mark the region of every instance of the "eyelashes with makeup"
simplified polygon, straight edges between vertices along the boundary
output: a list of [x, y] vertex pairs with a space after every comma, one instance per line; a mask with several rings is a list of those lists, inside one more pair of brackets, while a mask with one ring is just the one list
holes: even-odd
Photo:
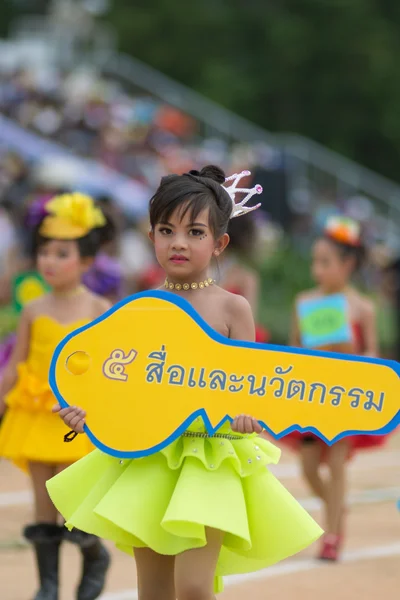
[[199, 237], [200, 239], [204, 239], [207, 235], [204, 230], [197, 229], [193, 229], [189, 232], [195, 237]]
[[[198, 238], [203, 239], [208, 236], [207, 235], [204, 230], [196, 229], [191, 229], [188, 234], [194, 237], [200, 237]], [[159, 229], [159, 232], [163, 235], [170, 235], [172, 234], [172, 230], [168, 228], [164, 227], [163, 227]]]

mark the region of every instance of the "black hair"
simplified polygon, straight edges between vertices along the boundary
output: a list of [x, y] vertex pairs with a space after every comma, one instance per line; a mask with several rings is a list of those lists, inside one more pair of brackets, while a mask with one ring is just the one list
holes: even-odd
[[181, 217], [182, 219], [189, 210], [192, 223], [204, 209], [209, 208], [209, 226], [216, 240], [227, 231], [232, 209], [232, 201], [228, 193], [222, 186], [225, 180], [225, 175], [221, 168], [211, 165], [203, 168], [200, 172], [193, 170], [182, 175], [170, 175], [162, 178], [160, 185], [150, 201], [149, 212], [151, 228], [153, 229], [159, 223], [167, 223], [170, 217], [178, 207], [182, 207]]
[[230, 221], [227, 231], [230, 237], [229, 249], [240, 253], [248, 257], [251, 257], [253, 251], [257, 240], [257, 228], [255, 219], [253, 213], [248, 213], [239, 218], [235, 218]]
[[364, 264], [366, 257], [366, 249], [365, 245], [361, 241], [357, 246], [353, 245], [344, 243], [337, 240], [333, 237], [328, 234], [321, 235], [321, 238], [329, 242], [338, 252], [340, 256], [343, 260], [352, 259], [354, 260], [354, 273], [360, 270]]
[[[106, 223], [101, 227], [92, 229], [88, 234], [83, 237], [72, 240], [76, 241], [81, 258], [94, 258], [97, 253], [101, 248], [103, 246], [114, 239], [116, 233], [116, 229], [115, 225], [108, 215], [105, 214]], [[40, 233], [40, 228], [44, 218], [41, 223], [38, 224], [33, 233], [33, 238], [31, 248], [31, 254], [35, 258], [40, 248], [48, 243], [52, 239], [42, 236]]]
[[102, 194], [98, 196], [97, 197], [97, 205], [101, 207], [102, 208], [106, 206], [108, 207], [112, 207], [114, 202], [113, 197], [107, 194]]

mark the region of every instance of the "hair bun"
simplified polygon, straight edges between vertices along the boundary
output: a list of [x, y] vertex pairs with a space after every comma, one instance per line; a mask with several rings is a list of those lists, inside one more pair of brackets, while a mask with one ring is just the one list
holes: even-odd
[[210, 165], [206, 166], [200, 171], [199, 176], [202, 177], [206, 177], [211, 179], [215, 181], [220, 184], [224, 183], [226, 178], [224, 171], [219, 167], [214, 165]]

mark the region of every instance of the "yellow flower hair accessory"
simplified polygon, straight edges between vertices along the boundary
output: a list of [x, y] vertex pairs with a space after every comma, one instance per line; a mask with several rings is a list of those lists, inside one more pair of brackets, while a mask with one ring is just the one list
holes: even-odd
[[95, 206], [93, 199], [89, 196], [79, 193], [74, 193], [70, 194], [65, 194], [55, 197], [46, 204], [45, 209], [49, 214], [44, 219], [40, 228], [39, 233], [44, 237], [52, 239], [69, 240], [78, 239], [86, 236], [94, 229], [106, 225], [106, 220], [101, 210]]

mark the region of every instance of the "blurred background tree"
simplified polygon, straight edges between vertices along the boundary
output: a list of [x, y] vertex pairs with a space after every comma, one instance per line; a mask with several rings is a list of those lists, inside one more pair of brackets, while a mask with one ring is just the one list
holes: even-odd
[[312, 138], [398, 181], [400, 126], [400, 77], [395, 66], [400, 48], [400, 4], [387, 0], [267, 0], [261, 3], [254, 0], [205, 0], [200, 3], [188, 3], [183, 0], [157, 0], [149, 1], [114, 0], [107, 18], [118, 32], [120, 49], [135, 56], [271, 131], [292, 131]]
[[[400, 177], [398, 171], [400, 140], [400, 77], [396, 64], [400, 49], [400, 4], [389, 0], [248, 0], [205, 0], [191, 3], [181, 0], [109, 0], [109, 10], [102, 16], [116, 31], [120, 50], [136, 57], [271, 131], [291, 131], [310, 137], [398, 181]], [[0, 7], [0, 33], [5, 34], [12, 20], [22, 13], [44, 13], [51, 0], [2, 0]]]

